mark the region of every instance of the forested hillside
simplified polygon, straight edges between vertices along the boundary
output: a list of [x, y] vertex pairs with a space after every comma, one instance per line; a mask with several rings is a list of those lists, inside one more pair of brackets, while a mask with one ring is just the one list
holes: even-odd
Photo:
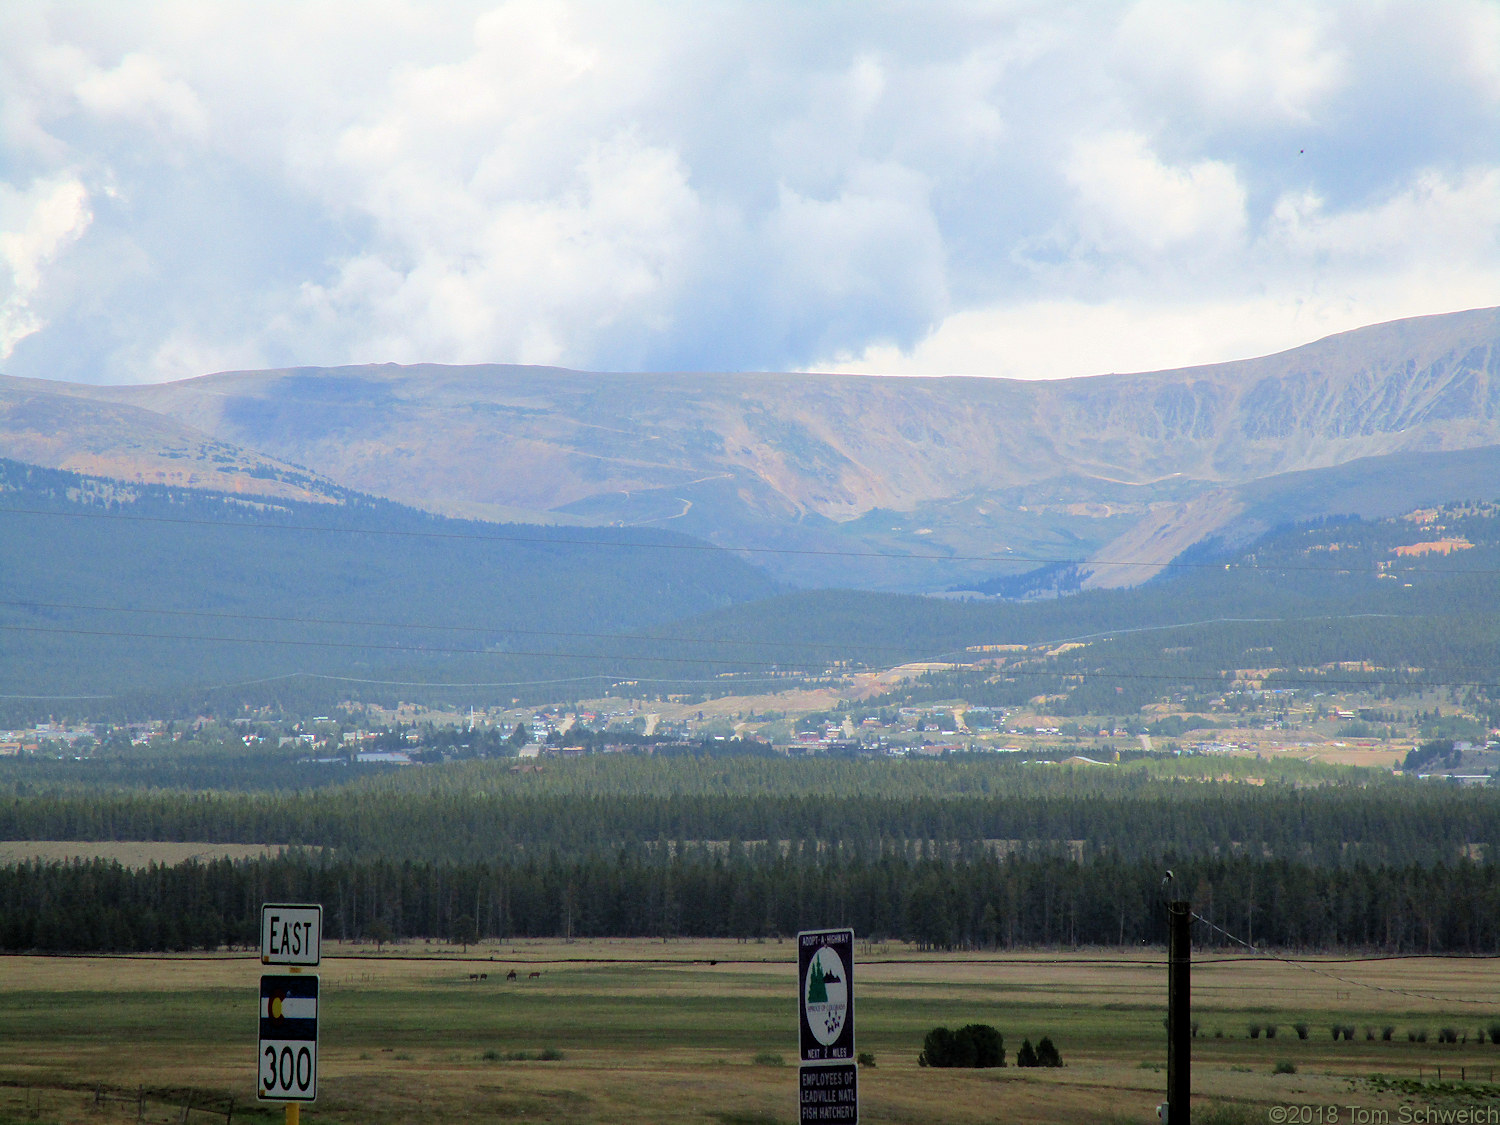
[[[1249, 670], [1254, 689], [1365, 687], [1379, 694], [1439, 690], [1473, 710], [1495, 711], [1500, 639], [1500, 507], [1466, 502], [1383, 520], [1327, 520], [1273, 531], [1244, 549], [1205, 543], [1146, 586], [1019, 603], [949, 600], [849, 591], [775, 592], [759, 570], [726, 554], [662, 532], [541, 528], [448, 521], [352, 494], [343, 505], [275, 505], [101, 481], [10, 465], [0, 499], [1, 633], [8, 694], [68, 698], [12, 701], [0, 713], [17, 723], [60, 710], [97, 717], [236, 711], [269, 703], [310, 714], [341, 700], [429, 699], [459, 705], [593, 697], [624, 681], [632, 694], [701, 696], [758, 690], [922, 659], [963, 666], [931, 677], [931, 697], [1010, 707], [1043, 696], [1056, 714], [1124, 714], [1173, 694], [1220, 691], [1230, 673]], [[983, 650], [997, 644], [1028, 647], [999, 656]]]
[[[618, 630], [645, 627], [771, 593], [774, 587], [756, 568], [726, 553], [669, 532], [625, 529], [569, 529], [450, 520], [349, 492], [335, 504], [270, 501], [159, 486], [134, 485], [0, 461], [0, 679], [9, 695], [58, 696], [109, 714], [112, 701], [89, 698], [134, 694], [117, 705], [150, 716], [188, 706], [212, 685], [299, 673], [384, 680], [504, 682], [600, 672], [599, 662], [572, 658], [591, 651], [574, 642]], [[325, 707], [357, 685], [328, 685], [311, 705]]]
[[[1383, 520], [1333, 519], [1273, 531], [1246, 548], [1227, 550], [1211, 542], [1181, 557], [1161, 578], [1138, 589], [1093, 591], [1029, 603], [947, 601], [846, 591], [795, 592], [752, 606], [726, 608], [674, 627], [673, 634], [742, 642], [746, 654], [771, 640], [880, 667], [903, 659], [950, 660], [968, 667], [931, 677], [941, 685], [925, 698], [961, 698], [975, 704], [1015, 706], [1042, 695], [1057, 714], [1123, 714], [1176, 692], [1221, 691], [1237, 669], [1257, 672], [1246, 686], [1263, 689], [1361, 687], [1386, 695], [1438, 688], [1473, 706], [1494, 710], [1500, 688], [1500, 506], [1476, 500]], [[1027, 646], [1025, 651], [988, 656], [982, 646]]]

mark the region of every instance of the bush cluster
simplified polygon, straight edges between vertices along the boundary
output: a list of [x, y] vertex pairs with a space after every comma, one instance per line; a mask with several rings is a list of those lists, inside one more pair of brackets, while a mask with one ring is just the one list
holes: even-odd
[[945, 1027], [933, 1028], [924, 1038], [923, 1049], [918, 1059], [919, 1066], [974, 1068], [1006, 1066], [1003, 1036], [991, 1025], [969, 1024], [953, 1032]]
[[1021, 1048], [1017, 1055], [1017, 1067], [1061, 1067], [1063, 1063], [1059, 1053], [1049, 1037], [1043, 1037], [1033, 1050], [1030, 1040], [1024, 1040]]

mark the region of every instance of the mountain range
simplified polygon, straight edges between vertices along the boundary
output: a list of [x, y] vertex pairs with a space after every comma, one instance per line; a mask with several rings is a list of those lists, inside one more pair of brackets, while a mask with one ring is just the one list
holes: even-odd
[[157, 385], [105, 386], [0, 377], [0, 457], [120, 479], [338, 504], [351, 489], [468, 520], [669, 528], [725, 547], [759, 549], [753, 560], [784, 583], [919, 592], [972, 589], [1050, 562], [1071, 561], [1082, 586], [1137, 584], [1193, 544], [1242, 541], [1280, 522], [1334, 513], [1369, 514], [1484, 492], [1500, 462], [1500, 308], [1390, 322], [1348, 332], [1268, 357], [1167, 371], [1042, 382], [972, 378], [905, 378], [818, 374], [604, 373], [521, 366], [370, 365], [228, 372]]

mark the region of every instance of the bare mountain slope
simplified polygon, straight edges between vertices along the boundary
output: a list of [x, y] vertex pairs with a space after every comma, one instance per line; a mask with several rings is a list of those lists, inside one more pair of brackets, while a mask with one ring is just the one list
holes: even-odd
[[171, 417], [129, 403], [90, 399], [69, 393], [77, 388], [38, 380], [0, 379], [0, 455], [35, 465], [150, 484], [165, 484], [291, 499], [333, 502], [341, 491], [327, 479], [258, 452], [218, 440]]
[[[1151, 516], [1157, 531], [1137, 539], [1162, 551], [1180, 545], [1170, 509], [1209, 489], [1396, 452], [1465, 449], [1500, 443], [1500, 309], [1487, 309], [1376, 325], [1261, 359], [1171, 371], [1046, 382], [786, 374], [605, 374], [509, 366], [380, 365], [224, 373], [165, 385], [130, 387], [55, 386], [55, 392], [137, 409], [227, 443], [308, 468], [343, 485], [448, 512], [666, 525], [725, 544], [986, 556], [1083, 557]], [[928, 589], [994, 566], [782, 557], [774, 563], [784, 577], [805, 581]], [[10, 432], [0, 432], [0, 453], [17, 456]], [[1202, 502], [1184, 510], [1203, 527]]]

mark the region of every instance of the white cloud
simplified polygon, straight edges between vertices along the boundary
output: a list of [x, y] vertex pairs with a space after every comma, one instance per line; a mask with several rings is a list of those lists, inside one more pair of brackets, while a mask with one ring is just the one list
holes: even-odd
[[1345, 50], [1329, 41], [1334, 29], [1326, 6], [1285, 3], [1227, 3], [1220, 0], [1147, 0], [1132, 7], [1121, 22], [1117, 38], [1119, 66], [1156, 95], [1174, 97], [1206, 116], [1245, 122], [1286, 121], [1311, 124], [1321, 104], [1346, 80]]
[[15, 0], [0, 7], [0, 161], [13, 198], [4, 326], [7, 372], [105, 380], [177, 378], [195, 367], [406, 360], [546, 362], [585, 367], [757, 370], [772, 367], [1055, 375], [1201, 361], [1268, 350], [1371, 319], [1498, 302], [1495, 169], [1500, 166], [1500, 18], [1490, 2], [1172, 0], [849, 7], [719, 0], [696, 6], [587, 0], [309, 0], [305, 3], [167, 0], [103, 7], [85, 0]]
[[[1092, 302], [1067, 297], [965, 310], [948, 317], [912, 349], [877, 346], [837, 355], [818, 369], [891, 374], [967, 374], [1032, 379], [1169, 368], [1265, 354], [1375, 322], [1500, 303], [1500, 167], [1472, 170], [1454, 178], [1423, 169], [1405, 189], [1360, 210], [1329, 211], [1324, 200], [1309, 194], [1289, 194], [1278, 201], [1254, 244], [1245, 251], [1243, 275], [1191, 298], [1168, 277]], [[1169, 187], [1158, 194], [1165, 203], [1177, 195]]]
[[43, 283], [44, 268], [65, 246], [80, 237], [91, 221], [88, 194], [80, 180], [71, 177], [33, 182], [23, 191], [0, 181], [0, 361], [9, 357], [20, 340], [44, 328], [43, 320], [32, 305]]
[[1379, 264], [1441, 262], [1452, 268], [1460, 265], [1500, 267], [1500, 167], [1472, 168], [1455, 177], [1428, 168], [1418, 172], [1410, 186], [1363, 210], [1330, 211], [1325, 200], [1313, 194], [1288, 195], [1276, 203], [1266, 234], [1266, 242], [1309, 265], [1330, 260], [1347, 264], [1370, 262]]
[[1221, 161], [1203, 160], [1184, 167], [1170, 167], [1149, 150], [1145, 137], [1124, 132], [1083, 139], [1076, 145], [1064, 171], [1081, 204], [1075, 220], [1087, 242], [1101, 250], [1155, 254], [1193, 244], [1200, 250], [1228, 250], [1242, 242], [1246, 223], [1246, 194], [1233, 168]]
[[968, 375], [1034, 380], [1169, 369], [1267, 355], [1337, 333], [1392, 319], [1476, 307], [1475, 292], [1500, 293], [1500, 270], [1459, 274], [1409, 275], [1366, 285], [1356, 292], [1335, 287], [1315, 293], [1282, 292], [1271, 296], [1172, 304], [1123, 297], [1096, 304], [1059, 300], [957, 313], [911, 350], [879, 345], [809, 366], [807, 370], [919, 376]]
[[335, 284], [306, 286], [303, 297], [327, 325], [354, 324], [374, 354], [401, 361], [460, 360], [483, 354], [503, 354], [526, 363], [554, 363], [566, 359], [577, 343], [617, 329], [621, 320], [664, 323], [671, 310], [662, 299], [671, 289], [675, 269], [699, 220], [698, 203], [674, 154], [626, 134], [590, 148], [574, 170], [568, 189], [560, 194], [478, 202], [452, 184], [438, 185], [402, 177], [380, 186], [381, 247], [344, 262]]
[[207, 129], [206, 114], [195, 92], [181, 80], [168, 78], [159, 60], [139, 53], [127, 54], [113, 69], [90, 68], [75, 81], [75, 95], [83, 109], [108, 119], [120, 119], [148, 123], [162, 123], [192, 136], [201, 136]]

